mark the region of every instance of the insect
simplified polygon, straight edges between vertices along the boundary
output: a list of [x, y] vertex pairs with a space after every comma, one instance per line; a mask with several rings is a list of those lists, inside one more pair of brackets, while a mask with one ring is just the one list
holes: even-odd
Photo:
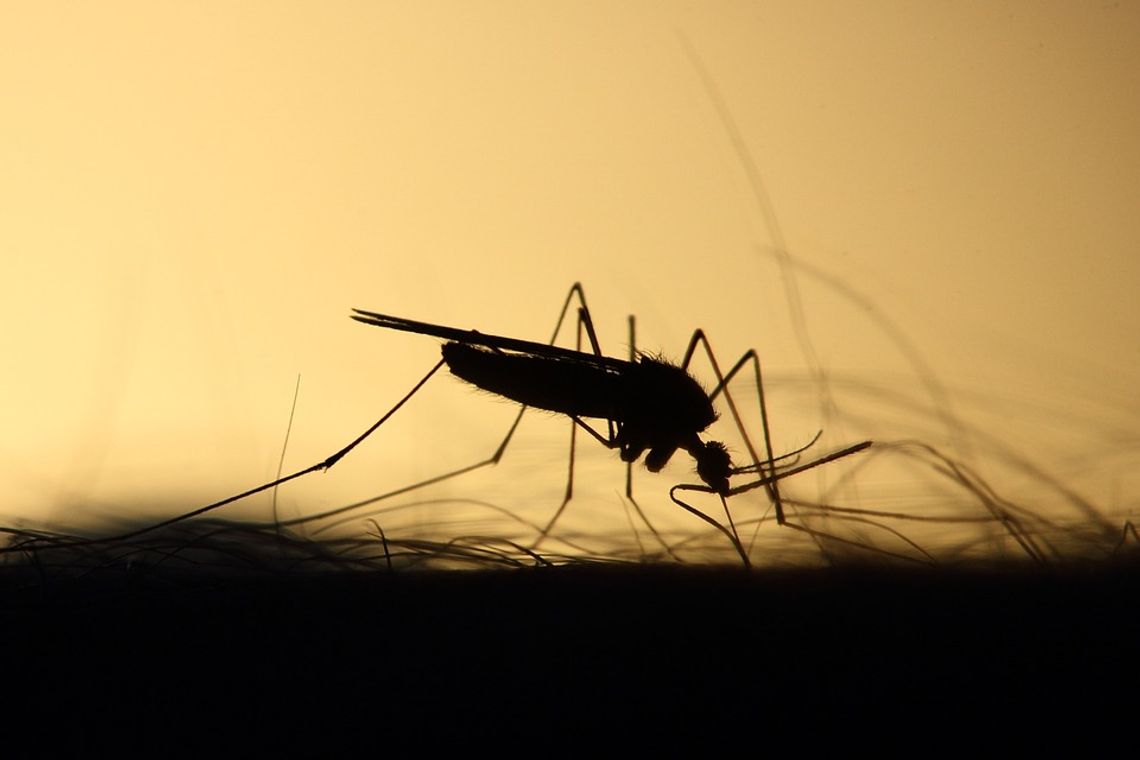
[[[657, 534], [632, 495], [631, 465], [644, 455], [647, 469], [659, 472], [680, 448], [692, 455], [701, 484], [681, 483], [670, 488], [670, 500], [726, 535], [748, 568], [749, 556], [738, 534], [725, 499], [761, 487], [767, 490], [778, 524], [786, 524], [778, 484], [781, 479], [868, 448], [868, 440], [799, 465], [798, 456], [817, 441], [819, 434], [804, 447], [776, 458], [772, 453], [759, 359], [753, 349], [748, 351], [724, 374], [702, 330], [695, 330], [680, 365], [635, 351], [634, 320], [630, 317], [630, 354], [626, 361], [602, 355], [581, 284], [573, 284], [564, 302], [550, 343], [546, 344], [415, 321], [356, 309], [353, 318], [366, 324], [444, 338], [441, 359], [391, 408], [359, 436], [327, 458], [301, 470], [189, 512], [109, 538], [54, 541], [53, 546], [77, 547], [130, 540], [203, 514], [318, 471], [331, 468], [399, 411], [445, 364], [458, 377], [478, 387], [518, 402], [521, 406], [504, 439], [489, 458], [393, 491], [370, 502], [425, 487], [500, 461], [528, 405], [565, 415], [572, 420], [568, 481], [563, 501], [529, 551], [545, 539], [573, 495], [575, 433], [580, 427], [608, 448], [617, 449], [627, 468], [626, 495], [644, 522], [671, 555], [674, 550]], [[766, 455], [761, 457], [751, 442], [728, 385], [746, 365], [754, 372]], [[734, 464], [724, 444], [700, 436], [718, 418], [712, 404], [722, 394], [747, 450], [748, 463]], [[728, 528], [677, 495], [693, 491], [716, 495], [725, 509]], [[703, 347], [718, 383], [708, 394], [687, 370], [698, 347]], [[573, 350], [554, 345], [574, 299], [578, 301], [576, 346]], [[350, 505], [292, 521], [301, 522], [330, 518], [361, 505]], [[586, 419], [605, 419], [606, 434], [596, 431]], [[582, 351], [583, 332], [592, 350]], [[733, 478], [748, 476], [745, 483], [732, 484]], [[25, 545], [0, 551], [23, 551]]]
[[[807, 467], [777, 471], [777, 461], [798, 455], [798, 451], [777, 459], [772, 452], [763, 397], [759, 362], [754, 351], [748, 351], [727, 373], [722, 373], [702, 330], [695, 331], [680, 365], [635, 350], [633, 317], [630, 321], [630, 354], [627, 360], [603, 355], [581, 284], [575, 283], [566, 296], [550, 343], [540, 343], [428, 323], [354, 308], [352, 318], [368, 325], [444, 338], [442, 357], [412, 393], [446, 363], [451, 373], [472, 385], [522, 404], [513, 425], [491, 459], [441, 477], [449, 477], [499, 460], [528, 406], [566, 415], [573, 421], [569, 476], [564, 500], [537, 540], [545, 538], [571, 499], [573, 486], [574, 434], [579, 427], [609, 449], [616, 449], [627, 466], [626, 495], [641, 513], [632, 496], [630, 466], [642, 457], [649, 472], [660, 472], [680, 448], [691, 456], [703, 485], [683, 484], [670, 491], [671, 500], [725, 533], [747, 564], [748, 560], [724, 500], [727, 496], [764, 486], [775, 506], [777, 522], [785, 522], [777, 480]], [[767, 456], [758, 456], [727, 387], [734, 376], [749, 363], [755, 369]], [[722, 393], [746, 445], [750, 463], [740, 466], [734, 464], [724, 443], [702, 439], [701, 435], [718, 417], [712, 402]], [[724, 505], [730, 529], [676, 496], [682, 490], [704, 491], [717, 495]], [[698, 346], [703, 346], [718, 380], [713, 392], [706, 392], [687, 370]], [[554, 346], [573, 301], [578, 300], [576, 348]], [[861, 444], [807, 465], [812, 467], [866, 446]], [[748, 483], [732, 487], [730, 479], [745, 473], [753, 477]], [[329, 466], [374, 430], [376, 425], [330, 461]], [[606, 433], [599, 432], [586, 419], [605, 420]], [[583, 331], [592, 350], [582, 351]]]
[[[449, 340], [442, 347], [443, 360], [454, 375], [480, 388], [527, 406], [564, 414], [608, 448], [618, 448], [622, 461], [633, 464], [645, 453], [646, 468], [658, 473], [681, 447], [696, 461], [698, 475], [717, 494], [727, 494], [732, 464], [725, 445], [716, 441], [702, 441], [699, 435], [718, 418], [710, 399], [698, 382], [683, 367], [643, 354], [624, 360], [538, 343], [437, 325], [355, 309], [353, 319], [370, 325], [440, 337]], [[611, 424], [609, 435], [602, 435], [585, 422], [585, 418], [605, 419]], [[582, 306], [580, 316], [593, 345], [597, 339], [587, 311]], [[581, 294], [580, 284], [571, 292]]]

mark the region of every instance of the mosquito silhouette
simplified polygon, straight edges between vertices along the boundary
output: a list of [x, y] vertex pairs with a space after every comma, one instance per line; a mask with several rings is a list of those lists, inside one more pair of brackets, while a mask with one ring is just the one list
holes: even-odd
[[[777, 462], [798, 455], [798, 451], [777, 458], [773, 455], [764, 400], [760, 365], [754, 350], [747, 351], [727, 373], [723, 373], [702, 330], [695, 330], [680, 366], [635, 350], [634, 318], [630, 317], [630, 352], [628, 360], [603, 355], [581, 284], [576, 282], [567, 294], [549, 343], [533, 342], [354, 309], [352, 318], [364, 324], [443, 338], [442, 357], [414, 391], [446, 363], [451, 373], [468, 383], [522, 405], [505, 438], [490, 459], [449, 475], [499, 462], [527, 406], [563, 414], [572, 420], [569, 474], [564, 499], [533, 546], [544, 540], [572, 497], [575, 435], [579, 427], [607, 448], [616, 449], [627, 466], [626, 495], [647, 525], [654, 530], [633, 498], [630, 466], [642, 457], [649, 472], [660, 472], [680, 448], [692, 457], [703, 485], [683, 484], [671, 488], [670, 497], [676, 503], [727, 535], [747, 565], [749, 561], [724, 498], [762, 486], [767, 488], [779, 525], [785, 521], [777, 480], [867, 447], [868, 441], [799, 467], [777, 470]], [[761, 458], [756, 452], [727, 386], [734, 376], [747, 365], [754, 367], [767, 457]], [[745, 443], [751, 461], [736, 467], [723, 442], [701, 439], [701, 435], [718, 417], [712, 402], [722, 393]], [[728, 528], [677, 497], [678, 491], [706, 491], [720, 496], [729, 524]], [[687, 369], [698, 347], [704, 348], [718, 381], [713, 391], [708, 394]], [[577, 303], [576, 347], [572, 350], [554, 345], [575, 299]], [[375, 426], [329, 461], [329, 466], [374, 430]], [[753, 479], [733, 488], [730, 478], [748, 473]], [[599, 432], [586, 419], [606, 420], [606, 433]], [[583, 332], [592, 350], [582, 351]]]
[[[606, 447], [617, 450], [626, 465], [626, 498], [669, 554], [674, 552], [655, 530], [632, 494], [632, 464], [644, 456], [647, 469], [658, 473], [680, 448], [693, 457], [701, 483], [676, 484], [669, 490], [671, 501], [726, 535], [747, 568], [750, 564], [748, 553], [739, 537], [726, 498], [762, 487], [766, 490], [778, 524], [787, 524], [778, 485], [780, 480], [870, 447], [868, 440], [801, 464], [798, 456], [818, 440], [819, 434], [801, 448], [777, 457], [772, 452], [760, 362], [751, 348], [726, 373], [722, 371], [702, 329], [695, 330], [679, 366], [636, 350], [634, 317], [629, 317], [630, 343], [628, 360], [603, 355], [580, 282], [573, 284], [565, 298], [549, 343], [541, 343], [433, 324], [356, 309], [351, 317], [365, 324], [443, 338], [442, 357], [401, 399], [359, 436], [327, 458], [304, 469], [170, 519], [113, 538], [130, 539], [203, 514], [306, 475], [331, 468], [401, 409], [446, 364], [454, 375], [478, 387], [521, 404], [503, 440], [490, 457], [379, 496], [368, 503], [422, 488], [500, 462], [528, 406], [566, 415], [572, 422], [567, 486], [561, 503], [532, 546], [531, 553], [546, 538], [572, 498], [577, 429], [581, 428]], [[755, 449], [728, 385], [747, 366], [755, 377], [765, 452], [763, 458]], [[748, 463], [735, 465], [723, 443], [701, 439], [701, 435], [718, 417], [713, 403], [722, 395], [746, 448]], [[701, 492], [718, 496], [728, 521], [727, 527], [677, 495], [684, 492]], [[687, 370], [699, 346], [704, 350], [718, 383], [708, 394]], [[578, 302], [575, 349], [554, 346], [573, 302]], [[303, 521], [331, 518], [362, 505], [350, 505], [307, 517]], [[596, 431], [586, 419], [605, 419], [606, 434]], [[589, 341], [590, 351], [582, 350], [583, 333]], [[733, 478], [748, 478], [734, 486]]]
[[[646, 468], [658, 473], [681, 447], [695, 459], [700, 478], [719, 495], [728, 493], [732, 464], [725, 445], [716, 441], [702, 441], [698, 435], [718, 418], [710, 399], [698, 382], [683, 368], [644, 354], [627, 361], [603, 356], [597, 348], [596, 336], [587, 312], [583, 307], [579, 314], [595, 353], [436, 325], [355, 309], [353, 319], [365, 324], [445, 338], [449, 341], [442, 346], [443, 361], [454, 375], [478, 387], [530, 407], [564, 414], [608, 448], [618, 448], [622, 461], [633, 464], [645, 453]], [[608, 420], [610, 432], [604, 436], [584, 421], [584, 417]], [[580, 285], [571, 292], [580, 294]]]

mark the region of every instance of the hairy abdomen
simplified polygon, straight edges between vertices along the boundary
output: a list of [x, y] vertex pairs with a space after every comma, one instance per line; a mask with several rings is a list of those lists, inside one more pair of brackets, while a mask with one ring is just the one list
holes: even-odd
[[581, 417], [620, 419], [622, 407], [622, 380], [620, 374], [589, 363], [521, 354], [505, 354], [450, 341], [442, 346], [443, 356], [453, 374], [482, 389], [536, 408]]

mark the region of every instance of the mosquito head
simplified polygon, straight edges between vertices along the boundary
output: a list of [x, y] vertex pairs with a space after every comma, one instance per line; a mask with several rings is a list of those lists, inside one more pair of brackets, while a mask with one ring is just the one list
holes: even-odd
[[731, 471], [732, 466], [730, 457], [724, 444], [716, 441], [700, 442], [700, 446], [690, 450], [697, 464], [697, 472], [700, 478], [715, 492], [721, 495], [726, 495], [729, 489], [728, 477]]

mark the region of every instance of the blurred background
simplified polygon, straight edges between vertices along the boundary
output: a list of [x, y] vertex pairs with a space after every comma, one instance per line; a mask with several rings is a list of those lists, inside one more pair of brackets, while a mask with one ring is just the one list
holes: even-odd
[[[581, 280], [606, 351], [626, 355], [626, 314], [638, 315], [638, 346], [679, 360], [694, 328], [705, 328], [724, 365], [754, 346], [763, 360], [774, 449], [789, 452], [825, 432], [808, 456], [872, 437], [884, 446], [785, 482], [793, 499], [921, 517], [989, 519], [979, 486], [903, 440], [928, 444], [1064, 534], [1083, 530], [1110, 548], [1140, 499], [1140, 306], [1140, 227], [1135, 210], [1140, 191], [1140, 8], [1132, 4], [797, 2], [453, 2], [33, 3], [0, 10], [0, 228], [3, 392], [0, 396], [0, 524], [61, 530], [99, 529], [176, 515], [275, 477], [299, 375], [301, 381], [283, 471], [312, 466], [359, 434], [411, 388], [438, 358], [439, 340], [363, 326], [347, 319], [351, 307], [545, 341], [570, 284]], [[442, 374], [373, 437], [334, 468], [281, 488], [276, 509], [281, 519], [340, 509], [491, 455], [515, 409]], [[322, 526], [361, 532], [370, 516], [391, 534], [524, 536], [551, 516], [564, 490], [569, 422], [548, 414], [529, 414], [500, 467], [346, 512]], [[583, 437], [575, 495], [562, 529], [589, 553], [648, 538], [623, 499], [624, 471], [616, 456]], [[705, 526], [668, 502], [668, 486], [694, 479], [681, 455], [664, 475], [636, 474], [635, 492], [658, 529], [678, 537]], [[996, 552], [1009, 548], [1000, 528], [981, 542], [940, 521], [915, 541]], [[222, 509], [226, 519], [273, 520], [270, 493]], [[763, 529], [770, 550], [815, 551], [803, 534]], [[739, 521], [772, 515], [757, 492], [732, 502]], [[847, 524], [857, 542], [896, 541], [874, 526]], [[729, 419], [709, 431], [743, 451]], [[743, 375], [735, 390], [754, 409], [756, 385]], [[707, 363], [693, 369], [711, 387]]]

